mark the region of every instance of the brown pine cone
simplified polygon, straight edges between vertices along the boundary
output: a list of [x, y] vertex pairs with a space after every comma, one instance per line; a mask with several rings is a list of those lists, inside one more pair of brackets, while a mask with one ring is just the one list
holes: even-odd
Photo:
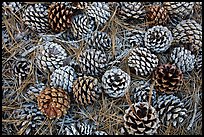
[[91, 104], [95, 101], [96, 101], [99, 96], [99, 95], [96, 94], [101, 92], [101, 91], [98, 86], [98, 80], [96, 78], [89, 76], [81, 76], [79, 77], [78, 78], [78, 79], [74, 81], [73, 86], [73, 94], [76, 102], [79, 103], [84, 106]]
[[51, 27], [53, 31], [58, 32], [60, 32], [67, 29], [67, 28], [71, 27], [71, 19], [74, 14], [76, 11], [72, 8], [71, 4], [67, 4], [63, 2], [54, 2], [49, 6], [48, 11], [48, 20]]
[[67, 113], [67, 111], [70, 107], [70, 98], [65, 91], [60, 88], [56, 89], [52, 87], [51, 88], [47, 87], [47, 88], [40, 92], [40, 93], [37, 98], [38, 104], [39, 109], [49, 118], [51, 119], [55, 118], [59, 118]]
[[158, 128], [160, 124], [158, 123], [160, 122], [158, 116], [157, 111], [155, 110], [156, 109], [147, 103], [149, 102], [140, 102], [133, 104], [126, 110], [125, 109], [125, 114], [123, 117], [125, 122], [124, 123], [125, 127], [127, 130], [129, 134], [136, 135], [151, 135], [156, 133]]
[[175, 65], [167, 64], [163, 64], [165, 65], [161, 65], [155, 70], [154, 74], [153, 79], [155, 82], [155, 88], [157, 92], [173, 93], [171, 92], [176, 91], [177, 91], [183, 80], [183, 75], [181, 71], [182, 70], [179, 70]]
[[167, 11], [164, 7], [157, 5], [153, 6], [150, 6], [146, 7], [146, 16], [148, 23], [149, 26], [161, 25], [165, 25], [166, 24], [168, 20], [168, 16]]

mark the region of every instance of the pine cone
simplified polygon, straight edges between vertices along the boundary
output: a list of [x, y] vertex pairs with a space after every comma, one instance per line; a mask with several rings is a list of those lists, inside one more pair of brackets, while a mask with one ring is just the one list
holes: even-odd
[[63, 66], [65, 67], [61, 67], [55, 70], [50, 77], [51, 81], [50, 85], [54, 87], [58, 87], [63, 89], [64, 90], [68, 92], [71, 92], [73, 83], [76, 76], [75, 71], [72, 67], [68, 66]]
[[174, 37], [174, 41], [179, 44], [185, 45], [188, 44], [190, 45], [189, 50], [194, 51], [192, 52], [197, 52], [202, 46], [202, 26], [197, 23], [196, 21], [192, 20], [184, 20], [178, 24], [172, 31], [173, 37]]
[[19, 129], [19, 131], [23, 131], [23, 133], [21, 134], [28, 135], [34, 135], [38, 129], [42, 126], [43, 123], [46, 118], [46, 117], [42, 116], [44, 115], [38, 110], [37, 105], [31, 102], [27, 103], [27, 102], [23, 104], [21, 108], [14, 110], [12, 117], [19, 121], [16, 124]]
[[145, 46], [153, 52], [158, 53], [165, 52], [170, 46], [173, 40], [172, 34], [170, 30], [169, 31], [167, 27], [159, 26], [155, 26], [147, 30], [147, 33], [146, 31], [144, 39], [145, 43]]
[[24, 4], [23, 2], [2, 2], [3, 16], [5, 13], [6, 16], [13, 12], [14, 13], [18, 13], [22, 8]]
[[199, 52], [199, 53], [196, 58], [195, 67], [196, 70], [202, 72], [202, 48]]
[[38, 104], [39, 109], [49, 118], [51, 119], [56, 118], [60, 118], [62, 116], [67, 114], [67, 111], [70, 107], [70, 98], [65, 91], [60, 88], [56, 89], [52, 87], [51, 88], [47, 87], [47, 88], [40, 92], [40, 93], [37, 98]]
[[22, 58], [16, 62], [14, 66], [14, 73], [17, 78], [18, 78], [19, 82], [20, 84], [23, 79], [24, 81], [30, 72], [31, 70], [31, 64], [27, 59], [23, 58]]
[[74, 81], [73, 86], [73, 94], [76, 102], [79, 103], [79, 104], [84, 106], [89, 105], [96, 101], [97, 101], [98, 96], [99, 97], [98, 93], [102, 92], [101, 91], [99, 88], [98, 84], [98, 80], [96, 78], [89, 76], [81, 76], [79, 77], [78, 78], [78, 79]]
[[154, 5], [156, 6], [148, 6], [146, 9], [146, 16], [148, 23], [149, 26], [162, 25], [166, 25], [166, 24], [168, 20], [168, 15], [167, 10], [163, 7], [159, 5]]
[[73, 15], [74, 17], [74, 15], [76, 11], [77, 10], [74, 10], [70, 3], [62, 2], [54, 2], [49, 6], [48, 11], [48, 20], [51, 27], [53, 31], [58, 32], [64, 31], [65, 30], [71, 27], [71, 19]]
[[192, 52], [188, 50], [183, 47], [176, 47], [176, 49], [175, 47], [171, 53], [170, 60], [173, 62], [171, 63], [175, 63], [175, 64], [183, 73], [188, 71], [192, 71], [194, 68], [195, 60], [195, 56], [191, 53]]
[[184, 105], [180, 100], [179, 98], [173, 95], [165, 95], [165, 94], [163, 95], [158, 97], [157, 103], [155, 108], [158, 112], [160, 121], [161, 121], [161, 124], [165, 124], [163, 125], [168, 126], [170, 124], [171, 124], [175, 127], [182, 123], [187, 116], [187, 111], [184, 107]]
[[95, 133], [94, 131], [92, 135], [108, 135], [108, 133], [104, 131], [95, 131]]
[[152, 85], [148, 82], [144, 82], [144, 80], [142, 84], [140, 87], [135, 87], [133, 90], [133, 95], [134, 93], [133, 98], [133, 102], [149, 102], [150, 93], [151, 95], [151, 103], [153, 107], [155, 106], [156, 102], [156, 92], [154, 88], [152, 90], [152, 95], [150, 92], [151, 86]]
[[163, 2], [163, 5], [166, 10], [167, 10], [170, 17], [170, 19], [172, 23], [173, 26], [174, 24], [174, 26], [180, 22], [182, 20], [189, 18], [190, 14], [191, 15], [193, 11], [194, 2]]
[[129, 56], [128, 59], [128, 66], [131, 68], [129, 69], [133, 69], [134, 74], [142, 76], [148, 75], [153, 71], [156, 66], [157, 68], [158, 63], [158, 59], [156, 55], [152, 54], [147, 48], [143, 47], [137, 47], [135, 48], [131, 51]]
[[50, 30], [50, 28], [48, 20], [48, 9], [47, 5], [39, 3], [37, 4], [33, 4], [28, 6], [25, 10], [23, 14], [22, 20], [24, 21], [24, 22], [30, 29], [39, 33], [44, 33]]
[[155, 81], [155, 88], [157, 92], [161, 92], [170, 93], [174, 91], [177, 91], [179, 87], [182, 83], [183, 79], [183, 75], [181, 71], [174, 65], [168, 64], [163, 64], [165, 65], [161, 65], [155, 70], [153, 78], [153, 81]]
[[125, 20], [137, 19], [142, 20], [144, 19], [145, 15], [145, 9], [143, 4], [141, 3], [143, 2], [120, 2], [119, 5], [118, 13], [120, 15], [118, 16]]
[[159, 120], [157, 112], [155, 109], [155, 108], [148, 104], [148, 102], [139, 102], [134, 104], [132, 104], [126, 111], [125, 109], [125, 114], [123, 117], [124, 121], [124, 125], [127, 130], [128, 130], [129, 134], [138, 135], [151, 135], [157, 133], [157, 130], [160, 125], [159, 122]]
[[47, 41], [40, 45], [40, 46], [37, 53], [36, 60], [37, 65], [42, 71], [47, 72], [52, 72], [56, 69], [62, 66], [63, 64], [63, 62], [68, 56], [65, 50], [62, 46], [56, 43], [48, 41]]
[[83, 10], [88, 8], [93, 2], [73, 2], [73, 6], [74, 6], [78, 9], [83, 9]]
[[95, 22], [91, 17], [90, 19], [87, 15], [83, 14], [81, 14], [74, 16], [72, 19], [72, 25], [71, 30], [76, 40], [77, 39], [81, 39], [81, 38], [89, 36], [96, 28], [96, 26]]
[[110, 36], [105, 32], [95, 31], [97, 32], [92, 33], [91, 37], [89, 37], [86, 39], [85, 39], [87, 46], [87, 48], [92, 48], [104, 51], [110, 51], [112, 47], [112, 42]]
[[47, 86], [43, 83], [36, 83], [35, 85], [31, 86], [27, 89], [26, 96], [26, 97], [31, 99], [32, 100], [36, 100], [38, 95], [39, 95], [40, 91], [44, 90], [46, 87]]
[[129, 44], [130, 42], [130, 45], [134, 46], [132, 47], [139, 46], [143, 46], [144, 44], [144, 38], [145, 32], [141, 30], [137, 29], [132, 30], [127, 32], [125, 32], [124, 37], [124, 39], [128, 41]]
[[97, 75], [97, 76], [102, 74], [104, 72], [106, 65], [107, 59], [106, 54], [99, 50], [93, 49], [87, 49], [84, 51], [82, 51], [78, 59], [79, 64], [83, 72], [90, 75], [95, 75], [93, 76]]
[[85, 13], [89, 16], [87, 17], [93, 18], [94, 18], [94, 19], [96, 23], [99, 28], [103, 28], [104, 26], [108, 21], [111, 15], [111, 14], [108, 4], [104, 2], [94, 2], [89, 6], [88, 7]]
[[131, 80], [129, 75], [127, 73], [120, 69], [115, 67], [114, 67], [111, 69], [106, 71], [102, 77], [102, 85], [105, 93], [109, 95], [111, 97], [115, 98], [122, 97], [124, 96], [126, 91], [129, 87], [130, 83]]

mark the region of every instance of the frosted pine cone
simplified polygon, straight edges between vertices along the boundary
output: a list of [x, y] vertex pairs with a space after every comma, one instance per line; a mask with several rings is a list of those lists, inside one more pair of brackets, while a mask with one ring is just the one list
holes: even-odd
[[141, 3], [143, 2], [121, 2], [120, 1], [119, 6], [118, 12], [120, 17], [125, 20], [138, 19], [143, 20], [145, 17], [145, 9], [143, 4]]
[[161, 95], [163, 96], [159, 96], [157, 102], [156, 107], [155, 107], [158, 112], [161, 123], [167, 126], [170, 124], [171, 124], [175, 127], [178, 127], [184, 120], [187, 116], [187, 111], [184, 106], [184, 103], [181, 102], [179, 98], [173, 95]]
[[191, 53], [192, 52], [188, 50], [183, 47], [176, 47], [176, 49], [175, 47], [171, 53], [170, 61], [171, 59], [172, 63], [176, 63], [175, 64], [183, 73], [188, 71], [192, 71], [194, 68], [195, 60], [195, 56]]
[[194, 2], [164, 2], [163, 5], [166, 10], [167, 10], [170, 17], [170, 19], [172, 23], [172, 25], [176, 25], [177, 24], [182, 20], [189, 18], [190, 14], [191, 15], [193, 11]]
[[12, 12], [15, 13], [19, 12], [22, 8], [24, 3], [22, 2], [2, 2], [2, 6], [3, 12], [2, 13], [6, 15], [9, 15], [11, 11]]
[[103, 28], [104, 26], [108, 21], [111, 15], [111, 14], [108, 4], [104, 2], [93, 2], [86, 10], [86, 15], [87, 13], [88, 17], [93, 18], [94, 18], [94, 19], [96, 23], [99, 28]]
[[37, 96], [39, 95], [40, 91], [44, 90], [46, 87], [47, 86], [43, 83], [36, 83], [35, 85], [31, 86], [27, 89], [26, 96], [27, 97], [33, 100], [36, 100]]
[[155, 26], [147, 30], [147, 33], [146, 31], [144, 39], [145, 43], [145, 46], [153, 52], [158, 53], [164, 52], [170, 47], [173, 40], [172, 34], [170, 30], [169, 31], [167, 27], [159, 26]]
[[95, 133], [94, 131], [92, 135], [107, 135], [109, 134], [104, 131], [95, 131]]
[[147, 24], [150, 26], [161, 25], [166, 25], [166, 24], [168, 20], [168, 14], [165, 8], [159, 5], [154, 5], [156, 6], [150, 6], [146, 7], [146, 18], [148, 22]]
[[50, 77], [51, 81], [50, 85], [54, 87], [58, 87], [63, 89], [64, 90], [68, 92], [71, 92], [72, 88], [73, 82], [76, 76], [75, 71], [72, 67], [68, 66], [63, 66], [65, 67], [61, 67], [55, 70]]
[[156, 109], [147, 103], [149, 102], [140, 102], [133, 104], [126, 110], [125, 109], [125, 114], [123, 117], [124, 121], [124, 125], [127, 130], [129, 134], [136, 135], [152, 135], [158, 132], [157, 131], [157, 130], [160, 125], [159, 122], [160, 122], [158, 116], [157, 111], [155, 110]]
[[78, 77], [78, 79], [74, 81], [73, 86], [73, 94], [76, 102], [79, 103], [79, 104], [84, 106], [89, 105], [95, 102], [99, 96], [98, 93], [101, 93], [101, 91], [98, 85], [98, 80], [96, 78], [89, 76], [82, 76]]
[[18, 120], [17, 124], [16, 124], [19, 129], [18, 131], [23, 131], [23, 134], [26, 135], [34, 135], [38, 129], [42, 126], [43, 123], [46, 118], [38, 109], [35, 103], [30, 102], [28, 103], [24, 103], [21, 108], [14, 110], [13, 115], [14, 119]]
[[87, 15], [83, 14], [81, 14], [74, 16], [72, 19], [72, 25], [71, 29], [73, 34], [76, 39], [81, 39], [81, 38], [89, 36], [96, 28], [96, 26], [95, 22], [93, 18], [89, 18]]
[[200, 48], [201, 50], [202, 44], [202, 26], [195, 21], [193, 20], [184, 20], [178, 24], [172, 31], [172, 32], [174, 39], [175, 42], [180, 44], [180, 43], [184, 45], [188, 44], [190, 45], [189, 50], [194, 51], [192, 52], [197, 52]]
[[137, 47], [135, 48], [131, 51], [129, 56], [128, 59], [128, 66], [132, 69], [133, 69], [134, 74], [138, 75], [143, 76], [151, 74], [151, 73], [158, 64], [158, 60], [157, 56], [151, 53], [147, 48], [143, 47]]
[[73, 3], [73, 7], [74, 6], [78, 9], [86, 9], [94, 2], [71, 2]]
[[[133, 95], [134, 93], [133, 98], [134, 102], [149, 102], [149, 98], [150, 94], [151, 85], [148, 81], [146, 84], [143, 80], [143, 84], [139, 87], [135, 87], [133, 90]], [[152, 106], [155, 106], [156, 102], [156, 92], [154, 88], [152, 90], [151, 98], [151, 102]]]
[[96, 33], [92, 33], [91, 38], [90, 36], [87, 40], [86, 38], [86, 41], [88, 48], [92, 48], [102, 50], [108, 51], [111, 50], [112, 44], [111, 38], [110, 37], [107, 33], [98, 31], [94, 32]]
[[65, 30], [71, 27], [71, 21], [72, 15], [73, 17], [76, 11], [71, 5], [71, 4], [64, 2], [54, 2], [49, 6], [48, 11], [48, 20], [51, 27], [53, 31], [58, 32], [64, 31]]
[[87, 49], [84, 51], [82, 51], [78, 59], [79, 64], [83, 72], [90, 75], [102, 75], [100, 74], [104, 72], [106, 66], [107, 60], [106, 54], [99, 50], [93, 49]]
[[41, 91], [37, 98], [38, 104], [39, 109], [49, 118], [51, 119], [55, 118], [59, 118], [64, 115], [67, 114], [67, 111], [70, 107], [70, 98], [65, 91], [60, 88], [56, 89], [52, 87], [50, 88], [48, 87]]
[[199, 53], [196, 58], [195, 67], [197, 71], [201, 71], [202, 73], [202, 48], [199, 52]]
[[106, 71], [102, 77], [102, 85], [105, 93], [109, 95], [111, 97], [115, 98], [122, 97], [124, 96], [126, 91], [129, 87], [130, 83], [131, 80], [129, 75], [125, 72], [122, 70], [118, 68], [115, 67], [111, 69]]
[[62, 46], [56, 43], [48, 41], [47, 41], [40, 45], [39, 47], [36, 58], [36, 62], [38, 67], [43, 71], [49, 73], [47, 72], [52, 72], [56, 69], [62, 66], [64, 61], [68, 56], [65, 50]]
[[166, 93], [170, 93], [178, 90], [179, 87], [182, 83], [183, 79], [183, 75], [181, 71], [174, 65], [168, 64], [163, 64], [165, 65], [160, 65], [154, 72], [153, 80], [155, 81], [155, 88], [157, 92], [161, 92], [161, 93], [165, 92]]
[[25, 24], [32, 30], [37, 32], [42, 33], [46, 32], [50, 30], [50, 28], [48, 20], [48, 9], [47, 5], [46, 5], [40, 3], [36, 4], [28, 5], [28, 6], [25, 10], [23, 14], [23, 17], [22, 17]]
[[14, 74], [18, 79], [20, 84], [22, 81], [23, 79], [24, 81], [30, 72], [31, 70], [31, 63], [27, 60], [25, 58], [21, 58], [19, 61], [18, 60], [14, 66]]

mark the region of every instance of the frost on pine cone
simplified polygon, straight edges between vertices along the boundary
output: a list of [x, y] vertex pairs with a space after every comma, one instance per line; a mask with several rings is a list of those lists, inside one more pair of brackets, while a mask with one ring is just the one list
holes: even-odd
[[91, 37], [90, 37], [86, 39], [85, 40], [87, 44], [88, 47], [86, 48], [91, 48], [98, 49], [104, 51], [102, 50], [106, 51], [110, 51], [112, 46], [112, 42], [110, 37], [107, 33], [98, 31], [97, 31], [93, 33], [92, 33]]
[[56, 118], [60, 118], [62, 116], [67, 114], [67, 111], [70, 107], [70, 98], [65, 91], [60, 88], [56, 88], [52, 87], [50, 88], [48, 87], [41, 91], [37, 98], [38, 106], [39, 108], [47, 117], [51, 119]]
[[143, 4], [141, 3], [143, 2], [121, 2], [120, 1], [119, 6], [118, 12], [119, 16], [120, 17], [125, 20], [128, 21], [128, 20], [137, 19], [143, 20], [145, 17], [145, 9]]
[[72, 85], [74, 80], [76, 76], [75, 71], [72, 67], [68, 66], [63, 66], [65, 67], [61, 67], [55, 70], [50, 77], [51, 81], [50, 85], [57, 88], [57, 87], [61, 88], [66, 91], [69, 92], [71, 92], [72, 88]]
[[93, 18], [89, 18], [86, 14], [81, 14], [77, 15], [72, 18], [72, 21], [71, 26], [72, 24], [71, 30], [76, 40], [77, 39], [81, 39], [81, 38], [89, 36], [96, 28], [96, 26], [95, 22]]
[[48, 41], [44, 42], [40, 45], [37, 52], [36, 61], [38, 67], [44, 72], [52, 72], [56, 69], [62, 66], [64, 61], [68, 56], [65, 50], [62, 46], [56, 43]]
[[158, 63], [158, 59], [156, 55], [152, 54], [147, 48], [143, 47], [137, 47], [135, 48], [131, 51], [129, 56], [128, 59], [128, 65], [133, 73], [137, 75], [143, 76], [148, 75], [153, 71], [156, 66], [157, 68]]
[[165, 94], [163, 95], [158, 97], [157, 104], [156, 102], [156, 107], [155, 107], [158, 112], [160, 121], [161, 121], [161, 124], [165, 124], [163, 125], [168, 126], [170, 124], [172, 124], [172, 126], [177, 127], [182, 123], [187, 116], [187, 111], [184, 106], [184, 103], [181, 102], [179, 98], [173, 95], [165, 95]]
[[111, 15], [111, 14], [108, 4], [104, 2], [93, 2], [89, 7], [88, 5], [88, 9], [87, 7], [85, 14], [86, 13], [88, 17], [93, 18], [95, 22], [97, 25], [97, 27], [101, 28], [105, 27], [104, 26], [108, 21]]
[[75, 80], [73, 84], [73, 95], [76, 102], [80, 105], [84, 106], [92, 104], [96, 101], [99, 96], [98, 94], [101, 93], [101, 90], [99, 86], [98, 85], [98, 80], [95, 78], [91, 76], [79, 76], [78, 79]]
[[153, 107], [155, 106], [156, 102], [156, 92], [154, 88], [153, 87], [152, 92], [150, 92], [151, 86], [152, 85], [148, 82], [146, 82], [142, 81], [142, 85], [139, 87], [135, 87], [132, 92], [133, 92], [133, 102], [149, 102], [149, 98], [151, 93], [151, 103]]
[[147, 33], [146, 31], [144, 39], [145, 43], [145, 46], [153, 52], [158, 53], [164, 52], [170, 47], [173, 40], [173, 37], [171, 32], [167, 27], [159, 26], [155, 26], [147, 30]]
[[173, 62], [171, 63], [175, 63], [175, 64], [183, 73], [188, 71], [192, 71], [194, 68], [195, 61], [195, 57], [193, 53], [192, 55], [192, 52], [188, 50], [183, 47], [176, 47], [176, 49], [175, 47], [171, 53], [170, 60]]
[[64, 31], [65, 30], [71, 27], [71, 18], [75, 15], [76, 11], [71, 5], [72, 4], [70, 4], [66, 2], [54, 2], [49, 6], [48, 11], [48, 21], [53, 31], [58, 32]]
[[123, 117], [124, 121], [124, 125], [127, 130], [129, 134], [136, 135], [152, 135], [158, 132], [157, 131], [157, 130], [160, 125], [159, 123], [160, 123], [157, 112], [155, 109], [155, 108], [148, 104], [148, 102], [139, 102], [134, 104], [132, 104], [126, 111], [125, 109], [125, 114]]
[[106, 71], [102, 77], [102, 86], [104, 90], [105, 93], [109, 95], [109, 96], [114, 98], [123, 97], [130, 84], [131, 78], [130, 80], [130, 76], [127, 73], [122, 70], [118, 68], [115, 67], [111, 69]]
[[25, 24], [32, 30], [37, 32], [42, 33], [46, 32], [50, 30], [50, 28], [48, 20], [48, 9], [47, 5], [39, 3], [38, 4], [34, 4], [28, 5], [28, 6], [23, 13], [23, 17], [22, 17]]
[[188, 17], [192, 14], [193, 10], [193, 7], [195, 2], [163, 2], [163, 5], [166, 10], [167, 10], [170, 17], [170, 20], [172, 24], [173, 25], [175, 26], [177, 24], [181, 21], [185, 19], [190, 18]]
[[31, 70], [31, 63], [27, 60], [25, 58], [21, 58], [20, 60], [15, 63], [14, 68], [14, 74], [18, 79], [21, 84], [22, 79], [23, 80], [25, 80]]
[[146, 15], [147, 23], [149, 26], [162, 25], [166, 25], [168, 20], [168, 14], [165, 8], [159, 5], [155, 5], [151, 6], [147, 6], [146, 9]]
[[106, 66], [107, 60], [106, 54], [104, 53], [102, 52], [104, 51], [93, 49], [86, 49], [84, 52], [83, 50], [79, 56], [78, 61], [81, 68], [83, 72], [89, 75], [95, 75], [93, 76], [97, 75], [97, 76], [102, 74], [104, 71]]
[[182, 83], [183, 79], [183, 75], [181, 71], [174, 65], [168, 64], [163, 64], [165, 65], [160, 65], [154, 72], [154, 74], [152, 80], [155, 81], [155, 88], [157, 92], [164, 93], [164, 92], [167, 93], [171, 93], [178, 90], [179, 87]]
[[184, 45], [189, 44], [189, 50], [190, 50], [196, 53], [198, 50], [202, 48], [202, 26], [199, 24], [194, 20], [184, 20], [178, 24], [172, 31], [173, 36], [176, 43]]
[[34, 135], [37, 131], [42, 125], [46, 118], [38, 109], [36, 105], [37, 104], [35, 104], [31, 102], [27, 102], [22, 105], [22, 108], [21, 108], [14, 110], [13, 114], [13, 118], [19, 121], [16, 124], [19, 129], [19, 131], [23, 131], [22, 135]]

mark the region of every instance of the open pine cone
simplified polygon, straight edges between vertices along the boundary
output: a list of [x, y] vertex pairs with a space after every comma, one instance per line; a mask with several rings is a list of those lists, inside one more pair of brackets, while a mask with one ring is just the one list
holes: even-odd
[[157, 130], [160, 125], [159, 122], [160, 122], [158, 116], [157, 111], [155, 110], [156, 109], [147, 103], [149, 102], [140, 102], [133, 104], [126, 110], [125, 109], [125, 114], [123, 117], [124, 121], [124, 125], [127, 130], [129, 134], [136, 135], [152, 135], [158, 132], [157, 131]]
[[160, 65], [154, 72], [154, 74], [152, 80], [155, 81], [155, 88], [157, 92], [166, 93], [171, 93], [178, 90], [179, 87], [182, 83], [183, 79], [183, 75], [181, 71], [182, 70], [179, 70], [175, 65], [167, 64], [163, 64], [165, 65]]
[[49, 118], [51, 119], [55, 118], [59, 118], [64, 115], [67, 114], [67, 110], [70, 108], [70, 98], [65, 91], [60, 88], [56, 88], [58, 89], [52, 87], [50, 88], [48, 87], [41, 91], [37, 98], [38, 104], [39, 109]]
[[159, 96], [155, 107], [158, 112], [160, 121], [161, 121], [161, 124], [165, 124], [163, 125], [168, 126], [170, 124], [171, 124], [175, 127], [178, 127], [184, 120], [187, 116], [187, 111], [184, 106], [184, 103], [181, 102], [179, 98], [173, 95], [164, 95], [166, 94]]
[[62, 66], [64, 61], [68, 56], [64, 48], [60, 45], [56, 43], [48, 41], [47, 41], [43, 43], [39, 46], [36, 57], [36, 63], [39, 68], [44, 72], [52, 72], [56, 69]]
[[58, 86], [58, 88], [62, 88], [64, 90], [68, 92], [71, 92], [72, 88], [73, 82], [76, 76], [75, 70], [72, 67], [68, 66], [63, 66], [65, 67], [61, 67], [55, 70], [50, 77], [51, 81], [50, 85], [57, 88]]
[[188, 17], [192, 14], [193, 10], [194, 2], [163, 2], [163, 5], [166, 10], [167, 10], [170, 17], [170, 18], [172, 25], [176, 25], [177, 24], [181, 21], [185, 19], [190, 18]]
[[50, 28], [48, 20], [48, 9], [47, 5], [39, 3], [35, 4], [32, 4], [28, 6], [25, 10], [23, 14], [23, 18], [22, 16], [24, 22], [31, 30], [41, 33], [42, 33], [46, 32], [51, 29]]
[[183, 47], [176, 47], [176, 49], [175, 47], [171, 53], [170, 60], [173, 62], [171, 63], [175, 63], [175, 64], [183, 73], [188, 71], [192, 71], [194, 68], [195, 61], [195, 57], [193, 53], [192, 55], [192, 52], [188, 50]]
[[76, 11], [71, 5], [70, 3], [62, 2], [54, 2], [49, 6], [48, 11], [48, 20], [51, 27], [53, 31], [58, 32], [60, 32], [67, 29], [71, 27], [71, 21], [72, 15], [73, 17]]
[[97, 76], [102, 74], [104, 71], [106, 66], [107, 60], [106, 54], [103, 51], [94, 49], [87, 49], [84, 51], [82, 51], [78, 59], [79, 64], [83, 72], [89, 75], [95, 75], [93, 76], [97, 75]]
[[155, 26], [147, 30], [147, 33], [146, 31], [144, 39], [145, 43], [145, 46], [153, 52], [158, 53], [164, 52], [170, 47], [173, 40], [172, 34], [170, 30], [166, 27], [160, 26]]
[[199, 51], [202, 47], [202, 26], [199, 24], [194, 20], [183, 20], [172, 30], [173, 38], [174, 36], [174, 41], [179, 44], [185, 45], [189, 45], [189, 50], [193, 51], [195, 53]]
[[143, 47], [137, 47], [135, 48], [131, 51], [129, 56], [128, 59], [128, 65], [134, 74], [142, 76], [145, 76], [151, 74], [151, 73], [155, 68], [156, 66], [157, 68], [158, 63], [158, 59], [156, 55], [151, 53], [147, 48]]
[[78, 79], [75, 80], [73, 84], [73, 95], [75, 99], [76, 102], [83, 106], [89, 105], [95, 102], [99, 96], [98, 94], [101, 93], [101, 90], [98, 85], [98, 80], [96, 78], [89, 76], [79, 76]]
[[130, 76], [127, 73], [122, 70], [118, 68], [115, 67], [111, 69], [106, 71], [102, 77], [102, 85], [105, 93], [109, 95], [109, 96], [114, 98], [123, 97], [130, 84], [131, 78], [130, 80]]
[[159, 5], [154, 5], [152, 6], [147, 6], [146, 9], [146, 18], [148, 22], [147, 24], [150, 26], [161, 25], [166, 25], [166, 24], [168, 20], [168, 15], [167, 10], [163, 7]]

